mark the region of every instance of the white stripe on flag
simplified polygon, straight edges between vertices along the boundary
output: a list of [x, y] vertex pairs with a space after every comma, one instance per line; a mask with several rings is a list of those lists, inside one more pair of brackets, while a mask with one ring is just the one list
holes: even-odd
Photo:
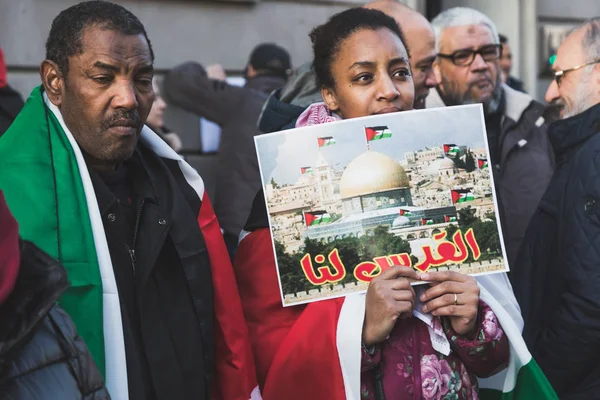
[[103, 324], [106, 374], [105, 379], [107, 389], [113, 400], [128, 400], [128, 383], [123, 331], [119, 297], [107, 242], [95, 193], [87, 167], [79, 147], [73, 136], [67, 127], [58, 108], [50, 102], [45, 92], [44, 101], [59, 122], [73, 149], [80, 173], [85, 194], [101, 276], [103, 297]]
[[[498, 389], [506, 393], [510, 392], [515, 388], [518, 371], [533, 359], [526, 346], [521, 334], [521, 330], [523, 326], [523, 321], [520, 313], [516, 319], [513, 311], [509, 308], [505, 309], [499, 302], [514, 296], [510, 283], [506, 284], [500, 281], [502, 276], [506, 277], [506, 273], [490, 275], [489, 278], [499, 275], [498, 279], [494, 282], [488, 280], [487, 285], [479, 280], [479, 285], [481, 290], [480, 299], [487, 303], [494, 312], [500, 324], [510, 343], [510, 355], [508, 368], [500, 373], [487, 379], [479, 379], [480, 387], [485, 388]], [[503, 385], [499, 379], [498, 376], [504, 377]]]
[[344, 300], [338, 321], [337, 330], [337, 347], [347, 400], [360, 400], [361, 356], [362, 330], [365, 311], [365, 293], [357, 294], [348, 295]]
[[190, 166], [187, 162], [169, 146], [154, 132], [149, 127], [144, 126], [142, 130], [140, 140], [159, 156], [165, 158], [178, 161], [178, 165], [184, 176], [187, 182], [197, 193], [201, 202], [203, 199], [205, 186], [202, 179], [196, 170]]

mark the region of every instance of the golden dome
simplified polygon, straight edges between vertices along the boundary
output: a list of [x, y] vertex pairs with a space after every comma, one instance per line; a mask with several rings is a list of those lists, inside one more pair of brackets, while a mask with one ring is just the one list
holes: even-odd
[[342, 175], [340, 182], [340, 192], [343, 198], [349, 198], [393, 189], [409, 187], [409, 180], [402, 166], [396, 161], [390, 157], [384, 154], [372, 151], [367, 151], [357, 157], [348, 164]]

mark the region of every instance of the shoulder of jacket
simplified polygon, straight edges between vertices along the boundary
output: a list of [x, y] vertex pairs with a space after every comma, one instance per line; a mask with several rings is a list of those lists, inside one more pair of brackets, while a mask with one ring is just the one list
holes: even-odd
[[505, 96], [505, 116], [516, 122], [520, 121], [525, 114], [536, 113], [543, 114], [544, 106], [533, 99], [530, 95], [515, 90], [503, 83], [503, 88]]

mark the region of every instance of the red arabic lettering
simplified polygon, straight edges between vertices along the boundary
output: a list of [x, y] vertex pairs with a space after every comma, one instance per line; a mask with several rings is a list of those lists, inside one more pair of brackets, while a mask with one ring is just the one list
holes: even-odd
[[[341, 260], [337, 249], [333, 249], [329, 254], [328, 257], [331, 267], [328, 265], [318, 267], [316, 273], [314, 270], [312, 261], [309, 254], [305, 254], [301, 260], [301, 267], [306, 277], [310, 283], [317, 286], [329, 283], [334, 283], [342, 280], [346, 275], [346, 270]], [[315, 259], [323, 260], [321, 263], [325, 261], [323, 256], [317, 256]], [[334, 271], [335, 272], [330, 271], [332, 266]]]
[[469, 246], [472, 251], [474, 260], [476, 261], [480, 258], [481, 254], [480, 248], [476, 240], [474, 233], [473, 228], [470, 228], [465, 235], [465, 239], [466, 239]]
[[354, 275], [356, 279], [362, 282], [369, 282], [382, 272], [395, 265], [411, 267], [412, 265], [412, 261], [408, 253], [399, 254], [380, 257], [374, 257], [374, 262], [366, 261], [368, 262], [363, 262], [356, 266], [354, 270]]
[[[443, 241], [437, 245], [436, 250], [438, 257], [433, 254], [432, 246], [428, 245], [421, 247], [426, 257], [423, 261], [414, 267], [422, 272], [426, 272], [429, 268], [444, 265], [450, 262], [459, 264], [465, 262], [468, 257], [468, 250], [461, 232], [457, 230], [452, 237], [452, 241], [445, 240], [447, 235], [445, 231], [432, 236], [435, 241]], [[480, 251], [474, 236], [472, 227], [465, 236], [468, 245], [471, 249], [476, 261], [480, 256]]]
[[375, 262], [365, 261], [367, 262], [362, 262], [355, 267], [354, 272], [354, 276], [358, 281], [365, 282], [369, 282], [377, 276], [382, 271], [377, 271], [381, 269], [379, 265]]

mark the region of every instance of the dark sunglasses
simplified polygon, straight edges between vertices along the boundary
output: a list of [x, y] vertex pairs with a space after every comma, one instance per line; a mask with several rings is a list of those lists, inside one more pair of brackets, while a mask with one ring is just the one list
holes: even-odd
[[466, 49], [464, 50], [458, 50], [450, 54], [445, 54], [439, 53], [437, 57], [449, 59], [452, 63], [458, 66], [470, 66], [473, 62], [477, 54], [481, 55], [484, 61], [489, 62], [498, 60], [502, 54], [502, 46], [498, 44], [484, 46], [477, 50]]

